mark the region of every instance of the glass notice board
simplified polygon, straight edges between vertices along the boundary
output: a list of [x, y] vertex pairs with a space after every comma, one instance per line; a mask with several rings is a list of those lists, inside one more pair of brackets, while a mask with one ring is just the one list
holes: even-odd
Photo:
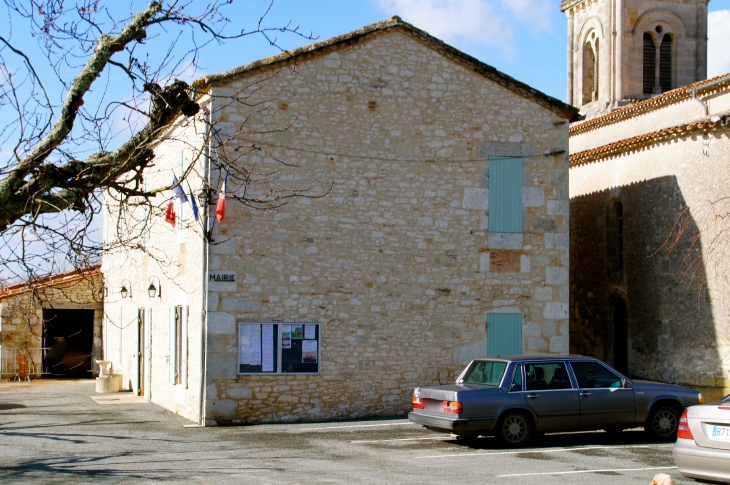
[[321, 329], [318, 323], [263, 323], [238, 322], [238, 374], [318, 374], [320, 370], [321, 340]]

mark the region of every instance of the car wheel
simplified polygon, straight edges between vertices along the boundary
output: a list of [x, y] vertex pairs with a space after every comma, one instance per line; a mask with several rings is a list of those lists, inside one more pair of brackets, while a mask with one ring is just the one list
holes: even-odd
[[669, 406], [660, 406], [653, 409], [650, 413], [645, 426], [646, 431], [656, 439], [666, 441], [672, 441], [676, 439], [679, 419], [679, 414], [677, 410]]
[[523, 446], [529, 441], [532, 436], [533, 431], [531, 422], [524, 414], [514, 412], [512, 413], [507, 413], [500, 418], [497, 425], [496, 434], [500, 441], [504, 444], [511, 447], [519, 447]]

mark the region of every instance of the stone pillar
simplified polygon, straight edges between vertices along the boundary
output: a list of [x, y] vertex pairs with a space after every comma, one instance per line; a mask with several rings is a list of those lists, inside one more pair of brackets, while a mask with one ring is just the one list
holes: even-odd
[[696, 46], [696, 69], [695, 82], [705, 80], [707, 77], [707, 47], [708, 25], [708, 19], [707, 4], [702, 1], [697, 3], [697, 32], [696, 37], [697, 41]]
[[567, 86], [568, 90], [567, 95], [567, 103], [575, 106], [576, 105], [574, 98], [574, 51], [573, 47], [574, 39], [574, 14], [572, 9], [568, 9], [568, 48], [567, 46], [568, 53], [568, 79]]
[[615, 66], [614, 89], [614, 97], [613, 102], [617, 103], [624, 97], [623, 88], [623, 53], [624, 31], [623, 23], [624, 13], [624, 4], [623, 0], [615, 0], [615, 29], [613, 33], [615, 41], [615, 49], [613, 55], [613, 61]]

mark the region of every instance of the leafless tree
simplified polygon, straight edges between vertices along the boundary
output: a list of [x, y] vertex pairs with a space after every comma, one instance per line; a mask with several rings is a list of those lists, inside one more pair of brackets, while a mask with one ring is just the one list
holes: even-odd
[[[102, 0], [1, 0], [7, 14], [6, 27], [0, 30], [0, 250], [0, 285], [21, 279], [30, 280], [51, 272], [96, 264], [105, 248], [89, 231], [98, 224], [102, 197], [107, 197], [107, 204], [123, 212], [131, 205], [148, 207], [135, 223], [137, 231], [126, 231], [116, 244], [135, 244], [131, 240], [143, 234], [147, 219], [164, 209], [149, 202], [159, 191], [174, 189], [173, 185], [148, 191], [143, 182], [145, 171], [154, 164], [154, 146], [166, 137], [172, 124], [181, 120], [206, 124], [211, 118], [197, 96], [195, 86], [179, 79], [186, 73], [191, 78], [198, 74], [201, 50], [210, 45], [237, 41], [251, 35], [261, 35], [274, 47], [280, 34], [312, 38], [290, 24], [268, 28], [265, 21], [274, 1], [250, 30], [235, 29], [229, 17], [231, 0], [178, 0], [154, 1], [135, 14], [119, 14], [123, 9], [113, 2], [106, 6]], [[237, 137], [220, 138], [214, 126], [206, 131], [217, 140], [215, 161], [240, 185], [276, 181], [277, 171], [260, 171], [242, 161], [249, 152], [265, 150], [254, 143], [232, 146]], [[270, 208], [285, 203], [288, 197], [308, 196], [307, 187], [270, 192], [256, 197], [238, 196], [240, 201], [253, 207]], [[259, 87], [251, 84], [232, 96], [226, 103], [247, 103], [247, 96]], [[248, 106], [252, 113], [266, 109], [266, 102]], [[192, 147], [195, 157], [201, 156], [202, 147]], [[265, 130], [285, 130], [286, 125]], [[238, 133], [248, 130], [242, 122]]]

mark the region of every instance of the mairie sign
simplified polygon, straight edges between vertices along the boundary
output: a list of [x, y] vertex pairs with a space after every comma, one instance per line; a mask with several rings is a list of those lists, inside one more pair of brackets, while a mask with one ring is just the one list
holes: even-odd
[[209, 272], [209, 282], [236, 282], [236, 272], [223, 272], [217, 271], [219, 272]]

